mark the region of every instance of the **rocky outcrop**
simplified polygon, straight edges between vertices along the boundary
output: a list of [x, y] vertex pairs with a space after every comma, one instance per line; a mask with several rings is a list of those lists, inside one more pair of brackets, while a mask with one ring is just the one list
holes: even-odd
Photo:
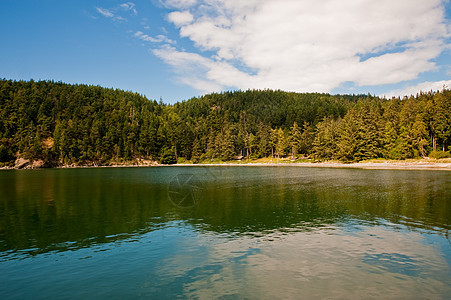
[[51, 167], [51, 165], [43, 160], [40, 159], [32, 161], [27, 159], [22, 158], [18, 158], [15, 162], [14, 169], [31, 169], [46, 168]]
[[35, 160], [36, 161], [33, 161], [32, 166], [33, 170], [35, 168], [44, 168], [48, 167], [48, 164], [42, 160]]
[[18, 158], [17, 160], [16, 158], [15, 164], [15, 168], [18, 169], [23, 169], [29, 167], [31, 165], [31, 161], [23, 158]]

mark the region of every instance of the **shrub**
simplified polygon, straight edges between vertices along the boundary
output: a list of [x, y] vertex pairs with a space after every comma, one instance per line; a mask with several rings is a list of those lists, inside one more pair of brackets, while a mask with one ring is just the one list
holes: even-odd
[[176, 159], [175, 155], [172, 150], [168, 149], [163, 152], [160, 159], [160, 163], [163, 164], [175, 164], [177, 163], [177, 159]]
[[177, 162], [177, 164], [186, 164], [191, 162], [185, 159], [187, 158], [183, 157], [178, 157]]
[[451, 153], [449, 151], [445, 151], [435, 150], [436, 151], [432, 151], [429, 155], [430, 158], [440, 159], [443, 158], [449, 158], [451, 157]]

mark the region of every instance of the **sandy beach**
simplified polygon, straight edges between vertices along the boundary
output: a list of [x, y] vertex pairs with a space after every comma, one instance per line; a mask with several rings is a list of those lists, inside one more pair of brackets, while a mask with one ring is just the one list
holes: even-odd
[[416, 162], [406, 161], [387, 161], [385, 162], [371, 162], [351, 163], [329, 162], [311, 163], [313, 162], [304, 162], [276, 163], [272, 162], [266, 163], [253, 162], [245, 163], [230, 163], [208, 164], [184, 164], [170, 165], [173, 166], [221, 166], [228, 167], [251, 166], [287, 167], [296, 167], [319, 168], [346, 168], [369, 169], [389, 169], [412, 170], [440, 170], [451, 171], [451, 162], [420, 161]]

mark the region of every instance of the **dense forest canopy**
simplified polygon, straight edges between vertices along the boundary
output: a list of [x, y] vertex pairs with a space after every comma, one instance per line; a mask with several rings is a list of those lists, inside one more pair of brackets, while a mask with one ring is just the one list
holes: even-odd
[[170, 105], [150, 100], [136, 93], [85, 85], [74, 85], [50, 81], [15, 81], [3, 79], [0, 83], [0, 165], [12, 166], [17, 158], [45, 161], [48, 166], [70, 165], [104, 165], [142, 159], [173, 163], [180, 161], [202, 162], [207, 161], [226, 161], [241, 156], [247, 158], [278, 157], [309, 157], [316, 161], [339, 160], [350, 162], [376, 158], [400, 159], [450, 154], [446, 152], [451, 140], [451, 91], [429, 92], [403, 99], [395, 98], [387, 100], [367, 95], [334, 95], [315, 93], [296, 93], [268, 90], [255, 90], [215, 93]]

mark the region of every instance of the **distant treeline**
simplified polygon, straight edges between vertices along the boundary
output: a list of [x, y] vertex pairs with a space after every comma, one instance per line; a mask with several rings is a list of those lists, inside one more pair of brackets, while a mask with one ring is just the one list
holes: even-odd
[[276, 157], [309, 157], [315, 160], [339, 160], [350, 162], [376, 158], [399, 159], [433, 156], [448, 156], [446, 151], [451, 139], [451, 91], [430, 92], [407, 98], [382, 99], [368, 95], [334, 95], [315, 93], [296, 93], [268, 90], [255, 90], [215, 93], [170, 105], [150, 100], [136, 93], [85, 85], [73, 85], [50, 81], [15, 81], [3, 79], [0, 83], [0, 164], [11, 165], [18, 157], [34, 160], [41, 160], [52, 166], [72, 164], [95, 164], [99, 165], [143, 159], [156, 160], [166, 164], [178, 161], [228, 161], [240, 156], [247, 158]]

